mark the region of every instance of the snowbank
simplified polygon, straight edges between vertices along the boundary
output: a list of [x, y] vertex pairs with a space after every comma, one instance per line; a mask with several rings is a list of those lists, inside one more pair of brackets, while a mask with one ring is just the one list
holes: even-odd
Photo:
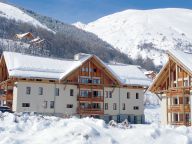
[[175, 128], [170, 126], [163, 127], [155, 124], [147, 125], [134, 125], [132, 128], [128, 129], [117, 128], [111, 127], [104, 123], [104, 121], [91, 118], [87, 118], [79, 119], [78, 118], [62, 119], [54, 117], [48, 117], [32, 116], [24, 115], [15, 119], [13, 114], [4, 113], [5, 118], [0, 119], [0, 144], [45, 144], [49, 143], [54, 144], [62, 144], [66, 143], [73, 144], [99, 144], [97, 143], [106, 144], [142, 144], [167, 144], [165, 143], [174, 144], [188, 144], [192, 142], [192, 128], [183, 127], [179, 127]]

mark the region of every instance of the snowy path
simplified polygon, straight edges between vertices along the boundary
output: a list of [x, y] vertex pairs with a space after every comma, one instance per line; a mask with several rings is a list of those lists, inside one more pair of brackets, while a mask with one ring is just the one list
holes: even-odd
[[156, 124], [144, 125], [135, 125], [130, 129], [123, 129], [110, 127], [103, 122], [105, 121], [89, 118], [79, 119], [75, 118], [65, 119], [61, 119], [54, 117], [44, 117], [44, 118], [36, 116], [23, 116], [19, 118], [17, 123], [13, 122], [14, 118], [13, 114], [6, 114], [4, 120], [0, 120], [0, 144], [68, 144], [99, 144], [97, 143], [106, 144], [188, 144], [192, 143], [192, 128], [182, 127], [175, 128], [170, 126], [163, 127]]

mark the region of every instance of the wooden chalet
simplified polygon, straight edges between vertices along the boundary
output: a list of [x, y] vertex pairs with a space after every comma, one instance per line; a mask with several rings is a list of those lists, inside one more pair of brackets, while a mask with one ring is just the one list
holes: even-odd
[[169, 58], [168, 61], [157, 76], [153, 83], [150, 87], [149, 90], [152, 92], [157, 94], [157, 95], [162, 101], [161, 105], [162, 113], [161, 118], [162, 116], [162, 124], [181, 125], [191, 126], [191, 122], [192, 114], [191, 116], [192, 88], [192, 54], [188, 52], [184, 52], [179, 50], [171, 50], [167, 53]]

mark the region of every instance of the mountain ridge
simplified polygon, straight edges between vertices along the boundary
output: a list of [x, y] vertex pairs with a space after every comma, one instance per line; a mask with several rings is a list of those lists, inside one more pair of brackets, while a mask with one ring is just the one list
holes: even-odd
[[[176, 8], [166, 8], [162, 9], [142, 10], [137, 10], [131, 9], [105, 16], [95, 21], [89, 23], [83, 27], [78, 27], [80, 28], [95, 34], [103, 40], [109, 43], [113, 46], [118, 50], [126, 54], [134, 59], [140, 56], [147, 58], [153, 59], [156, 65], [163, 65], [166, 61], [166, 53], [165, 55], [166, 50], [173, 49], [173, 48], [178, 49], [192, 51], [192, 34], [191, 30], [192, 20], [192, 10], [188, 9]], [[73, 24], [76, 26], [84, 24], [77, 23], [79, 24]]]

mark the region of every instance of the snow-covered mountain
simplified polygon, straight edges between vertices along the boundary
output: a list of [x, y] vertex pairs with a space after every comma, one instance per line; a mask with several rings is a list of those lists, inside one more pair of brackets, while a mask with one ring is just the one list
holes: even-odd
[[37, 27], [40, 27], [51, 31], [53, 30], [51, 30], [45, 25], [44, 25], [34, 18], [30, 16], [18, 8], [8, 4], [0, 2], [0, 17], [4, 17], [8, 19], [13, 19], [17, 21], [20, 21], [25, 23], [29, 23]]
[[167, 8], [165, 9], [141, 10], [128, 10], [110, 15], [99, 19], [86, 25], [80, 23], [74, 24], [78, 27], [90, 32], [94, 33], [104, 40], [111, 44], [116, 48], [125, 53], [135, 59], [139, 54], [143, 57], [148, 57], [155, 60], [153, 61], [158, 65], [166, 62], [165, 54], [165, 50], [175, 48], [179, 49], [192, 50], [192, 10], [187, 9], [171, 8]]

